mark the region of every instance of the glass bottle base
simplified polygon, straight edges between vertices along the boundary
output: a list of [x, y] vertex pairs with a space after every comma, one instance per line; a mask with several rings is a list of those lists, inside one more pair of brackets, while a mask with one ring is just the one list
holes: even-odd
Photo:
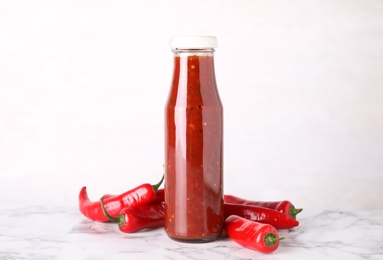
[[193, 244], [205, 243], [212, 242], [218, 239], [219, 236], [210, 237], [202, 238], [179, 238], [173, 237], [168, 235], [168, 237], [174, 241], [184, 243], [195, 243]]

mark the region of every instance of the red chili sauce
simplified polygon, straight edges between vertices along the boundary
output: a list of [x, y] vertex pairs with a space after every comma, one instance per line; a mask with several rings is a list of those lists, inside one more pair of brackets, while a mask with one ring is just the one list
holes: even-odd
[[175, 62], [172, 86], [165, 110], [165, 177], [165, 230], [170, 238], [186, 242], [206, 242], [214, 240], [221, 235], [223, 225], [223, 111], [217, 88], [215, 79], [213, 55], [204, 53], [175, 54]]

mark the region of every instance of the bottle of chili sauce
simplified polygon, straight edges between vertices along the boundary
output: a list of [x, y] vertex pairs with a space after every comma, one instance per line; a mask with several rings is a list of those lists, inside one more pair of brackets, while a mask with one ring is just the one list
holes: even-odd
[[174, 70], [172, 83], [165, 110], [165, 231], [170, 238], [182, 242], [199, 243], [213, 241], [219, 237], [223, 229], [224, 218], [223, 213], [223, 110], [216, 84], [214, 65], [214, 50], [217, 46], [217, 38], [210, 36], [182, 36], [172, 38], [170, 42], [174, 56]]

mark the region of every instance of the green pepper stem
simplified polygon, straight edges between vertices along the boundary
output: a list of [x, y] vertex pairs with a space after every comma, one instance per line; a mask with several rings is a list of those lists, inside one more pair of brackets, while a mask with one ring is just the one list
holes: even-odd
[[119, 222], [119, 218], [116, 218], [109, 215], [106, 210], [104, 206], [104, 197], [101, 197], [100, 201], [101, 203], [101, 208], [104, 214], [108, 219], [109, 220], [113, 222], [117, 223]]
[[156, 184], [152, 185], [153, 189], [156, 191], [157, 191], [163, 182], [164, 180], [164, 175], [163, 173], [161, 180]]
[[278, 241], [283, 240], [287, 237], [277, 237], [275, 233], [270, 232], [269, 234], [268, 232], [264, 238], [264, 241], [265, 245], [269, 247], [273, 247]]
[[304, 208], [299, 208], [297, 209], [293, 206], [291, 206], [290, 209], [290, 214], [292, 218], [296, 219], [296, 215], [302, 211], [303, 209]]

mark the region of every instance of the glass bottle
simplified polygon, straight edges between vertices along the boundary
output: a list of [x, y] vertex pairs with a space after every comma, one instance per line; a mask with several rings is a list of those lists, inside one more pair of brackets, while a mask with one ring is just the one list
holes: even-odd
[[182, 242], [199, 243], [213, 241], [219, 237], [223, 229], [224, 218], [223, 213], [223, 109], [216, 84], [214, 65], [214, 49], [217, 45], [217, 38], [210, 36], [173, 37], [170, 43], [174, 56], [174, 68], [172, 84], [165, 109], [165, 231], [170, 238]]

